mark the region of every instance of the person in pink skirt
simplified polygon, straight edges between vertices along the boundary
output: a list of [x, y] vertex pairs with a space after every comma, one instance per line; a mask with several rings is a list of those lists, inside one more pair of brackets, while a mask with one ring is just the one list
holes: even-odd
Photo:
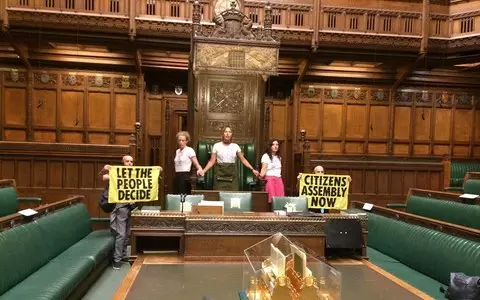
[[279, 144], [278, 140], [271, 140], [268, 147], [263, 155], [261, 159], [262, 166], [260, 174], [260, 177], [265, 178], [266, 182], [265, 188], [268, 194], [268, 200], [270, 204], [273, 196], [285, 196], [284, 186], [281, 175], [281, 167], [282, 169], [281, 157], [279, 153]]

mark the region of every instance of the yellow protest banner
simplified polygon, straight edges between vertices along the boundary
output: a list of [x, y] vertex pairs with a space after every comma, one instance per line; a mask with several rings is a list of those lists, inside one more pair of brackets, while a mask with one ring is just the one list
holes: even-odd
[[302, 174], [301, 172], [299, 195], [307, 198], [309, 208], [314, 208], [337, 209], [344, 210], [348, 208], [349, 177], [350, 176], [338, 175], [312, 174]]
[[156, 166], [150, 167], [128, 166], [112, 166], [109, 172], [109, 203], [122, 203], [145, 202], [158, 200], [158, 196], [160, 167]]

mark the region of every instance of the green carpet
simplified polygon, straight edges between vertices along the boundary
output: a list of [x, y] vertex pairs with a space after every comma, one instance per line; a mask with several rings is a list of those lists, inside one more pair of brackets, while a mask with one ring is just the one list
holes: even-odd
[[121, 284], [130, 269], [130, 264], [122, 264], [121, 269], [117, 270], [113, 269], [111, 265], [107, 266], [101, 276], [97, 280], [90, 288], [87, 293], [82, 299], [85, 300], [99, 300], [112, 299], [112, 298]]

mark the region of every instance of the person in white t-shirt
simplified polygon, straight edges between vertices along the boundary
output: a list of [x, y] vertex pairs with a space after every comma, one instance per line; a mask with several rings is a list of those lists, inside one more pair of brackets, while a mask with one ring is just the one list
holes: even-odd
[[214, 144], [209, 162], [207, 164], [202, 171], [205, 173], [215, 165], [213, 183], [213, 190], [231, 190], [233, 191], [238, 190], [238, 182], [236, 164], [237, 156], [245, 166], [252, 171], [255, 176], [259, 176], [259, 172], [255, 170], [244, 156], [238, 144], [232, 142], [233, 133], [231, 127], [225, 127], [222, 136], [222, 141]]
[[268, 194], [268, 202], [271, 203], [273, 196], [284, 196], [285, 194], [283, 181], [281, 175], [281, 167], [282, 169], [281, 157], [279, 154], [279, 144], [278, 140], [273, 139], [269, 144], [266, 150], [261, 159], [262, 167], [260, 174], [260, 177], [265, 177], [266, 181], [266, 185], [265, 188]]
[[175, 174], [173, 184], [173, 194], [191, 194], [191, 182], [190, 178], [192, 162], [194, 164], [197, 170], [197, 176], [203, 176], [203, 170], [198, 161], [194, 149], [188, 146], [187, 145], [190, 140], [190, 136], [188, 132], [184, 131], [181, 131], [176, 134], [177, 142], [179, 147], [176, 151], [176, 155], [174, 159], [175, 167]]

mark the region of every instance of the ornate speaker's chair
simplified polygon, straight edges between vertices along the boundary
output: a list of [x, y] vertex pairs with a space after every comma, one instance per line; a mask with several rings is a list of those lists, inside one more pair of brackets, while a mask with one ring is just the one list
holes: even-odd
[[219, 192], [219, 200], [224, 202], [224, 212], [245, 212], [252, 211], [252, 193], [228, 192]]
[[293, 213], [294, 212], [307, 212], [308, 210], [307, 199], [303, 197], [281, 197], [276, 196], [272, 197], [272, 211], [279, 210], [287, 210], [286, 206], [290, 206]]
[[[239, 159], [236, 160], [238, 179], [238, 191], [247, 191], [256, 190], [259, 186], [259, 184], [252, 172], [252, 171], [245, 167]], [[199, 141], [197, 152], [197, 157], [201, 166], [205, 166], [208, 162], [210, 158], [214, 143]], [[213, 176], [215, 167], [213, 167], [202, 177], [197, 177], [196, 189], [200, 189], [209, 190], [213, 189]], [[245, 157], [252, 166], [255, 166], [255, 149], [254, 144], [242, 144], [244, 145], [239, 145]]]
[[[167, 194], [166, 201], [166, 210], [173, 211], [181, 211], [181, 207], [180, 196], [181, 195]], [[184, 204], [184, 212], [191, 211], [191, 207], [192, 205], [196, 205], [201, 202], [204, 198], [204, 195], [187, 195]]]

